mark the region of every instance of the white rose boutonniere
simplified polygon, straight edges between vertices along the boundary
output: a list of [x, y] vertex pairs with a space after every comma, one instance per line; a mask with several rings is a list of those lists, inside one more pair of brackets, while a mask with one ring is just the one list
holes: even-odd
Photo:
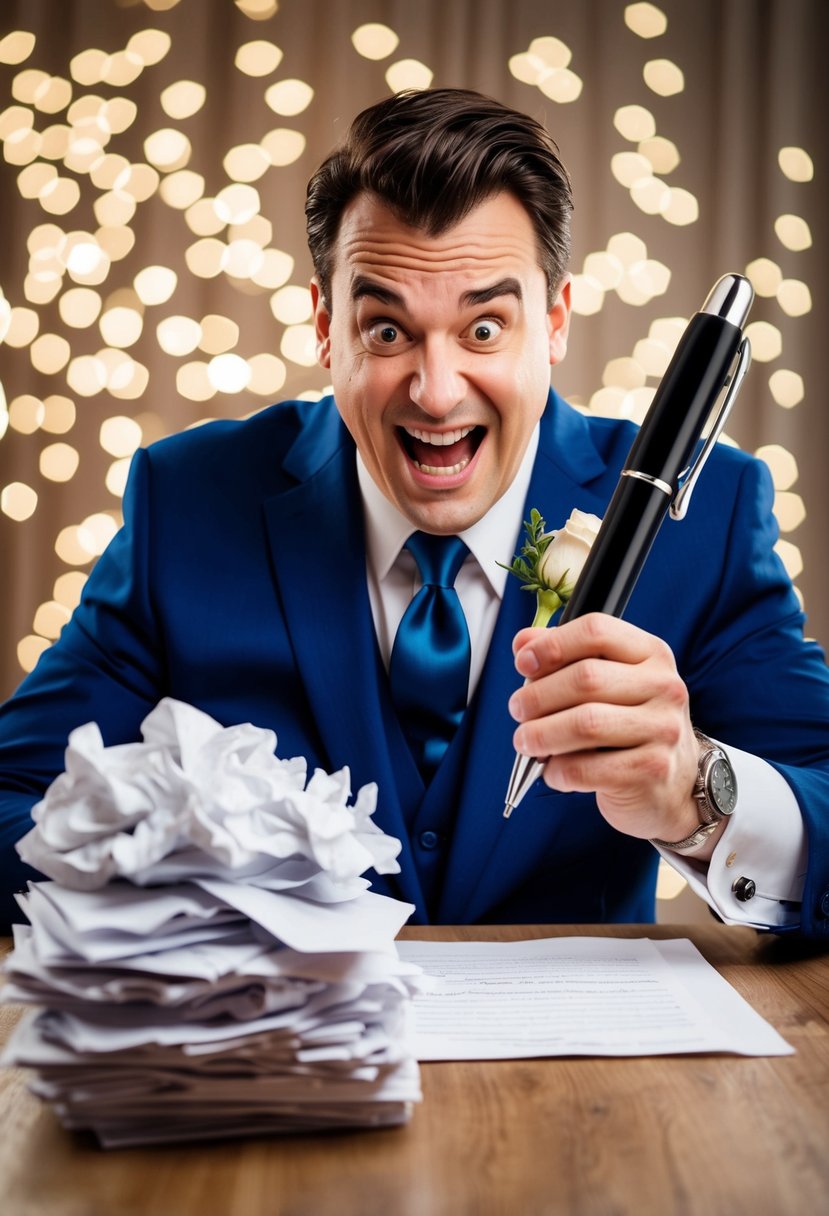
[[598, 516], [573, 509], [563, 529], [547, 531], [545, 521], [534, 507], [530, 514], [530, 521], [523, 523], [527, 536], [520, 552], [507, 569], [522, 581], [524, 590], [536, 592], [536, 611], [532, 626], [537, 627], [546, 626], [556, 611], [568, 602], [602, 522]]

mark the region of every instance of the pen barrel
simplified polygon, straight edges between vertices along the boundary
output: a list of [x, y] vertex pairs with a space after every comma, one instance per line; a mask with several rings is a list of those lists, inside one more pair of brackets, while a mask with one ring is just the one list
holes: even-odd
[[604, 612], [617, 617], [622, 616], [636, 582], [670, 504], [670, 499], [665, 492], [639, 479], [621, 478], [605, 515], [603, 524], [596, 538], [571, 596], [562, 613], [561, 622], [595, 611]]
[[723, 388], [742, 339], [742, 329], [719, 316], [700, 311], [692, 318], [661, 382], [628, 455], [624, 468], [661, 481], [663, 490], [638, 476], [621, 477], [570, 599], [562, 614], [561, 623], [595, 610], [621, 617], [683, 474], [707, 420]]
[[643, 423], [627, 457], [626, 467], [663, 479], [676, 492], [679, 477], [688, 466], [693, 450], [726, 380], [742, 339], [742, 329], [718, 316], [700, 312], [692, 318], [658, 387]]

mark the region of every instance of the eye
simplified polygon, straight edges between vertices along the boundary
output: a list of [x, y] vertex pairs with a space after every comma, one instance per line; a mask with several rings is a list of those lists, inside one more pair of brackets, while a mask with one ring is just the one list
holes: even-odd
[[503, 331], [503, 326], [500, 322], [493, 318], [477, 320], [469, 329], [469, 335], [476, 343], [483, 344], [487, 344], [491, 343], [500, 336]]
[[400, 346], [406, 335], [396, 323], [387, 319], [382, 319], [371, 324], [368, 330], [368, 336], [371, 343], [376, 346], [389, 347]]

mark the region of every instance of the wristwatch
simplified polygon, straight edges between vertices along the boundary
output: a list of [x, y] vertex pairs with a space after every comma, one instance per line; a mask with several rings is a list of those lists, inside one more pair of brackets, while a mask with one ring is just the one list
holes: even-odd
[[679, 852], [689, 851], [700, 845], [714, 832], [721, 821], [732, 814], [737, 801], [737, 785], [736, 776], [727, 754], [721, 747], [695, 728], [694, 733], [700, 746], [697, 774], [692, 792], [698, 808], [700, 824], [687, 838], [674, 842], [654, 838], [650, 843]]

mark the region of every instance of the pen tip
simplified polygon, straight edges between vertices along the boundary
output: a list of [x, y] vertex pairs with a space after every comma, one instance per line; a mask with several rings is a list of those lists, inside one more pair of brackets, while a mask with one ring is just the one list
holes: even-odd
[[503, 816], [506, 820], [510, 817], [514, 808], [511, 803], [506, 803], [503, 813]]

